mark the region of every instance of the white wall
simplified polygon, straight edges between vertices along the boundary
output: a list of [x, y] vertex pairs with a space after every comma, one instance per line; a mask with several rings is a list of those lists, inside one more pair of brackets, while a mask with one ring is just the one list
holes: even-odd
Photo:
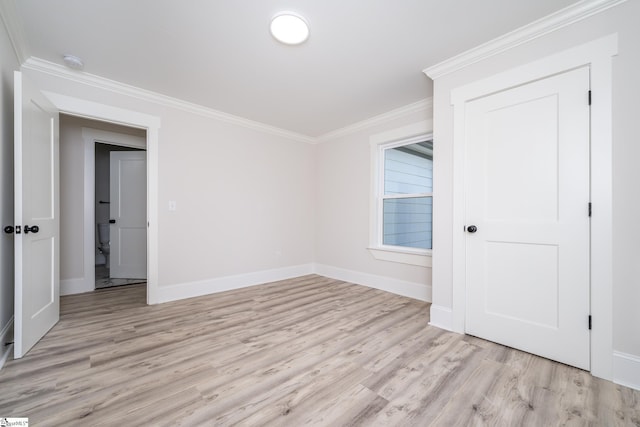
[[[434, 218], [434, 245], [433, 268], [433, 303], [446, 308], [452, 307], [452, 237], [454, 232], [452, 224], [453, 164], [453, 112], [450, 102], [451, 89], [601, 37], [617, 32], [619, 39], [619, 55], [614, 58], [613, 129], [613, 252], [614, 266], [613, 276], [614, 350], [635, 357], [640, 363], [640, 311], [637, 306], [640, 301], [640, 287], [637, 282], [640, 275], [640, 228], [634, 226], [640, 216], [640, 200], [637, 186], [640, 181], [640, 172], [635, 163], [640, 154], [640, 146], [637, 142], [637, 103], [640, 98], [640, 86], [636, 78], [640, 73], [640, 51], [638, 47], [640, 28], [637, 24], [640, 13], [640, 1], [627, 1], [616, 7], [485, 60], [437, 79], [434, 88], [434, 158], [435, 207]], [[594, 102], [598, 103], [598, 93], [593, 93]]]
[[[431, 296], [431, 268], [374, 259], [367, 249], [370, 245], [369, 232], [371, 177], [370, 137], [387, 131], [430, 119], [430, 110], [411, 114], [343, 136], [334, 138], [319, 144], [316, 151], [317, 176], [316, 191], [316, 231], [315, 235], [316, 247], [315, 259], [320, 268], [319, 273], [359, 283], [382, 288], [390, 291], [430, 300]], [[415, 289], [417, 293], [403, 292], [402, 288]]]
[[[207, 290], [207, 284], [221, 278], [303, 265], [310, 266], [313, 261], [314, 179], [314, 147], [304, 143], [146, 101], [31, 70], [24, 70], [41, 89], [159, 117], [161, 121], [158, 150], [159, 162], [159, 288], [170, 287], [173, 297], [193, 294], [193, 283], [198, 283], [198, 293]], [[174, 213], [167, 209], [169, 200], [177, 201], [177, 209]], [[65, 274], [74, 276], [76, 266], [68, 265]]]
[[[2, 139], [0, 145], [0, 200], [2, 201], [0, 209], [0, 228], [14, 224], [13, 203], [13, 114], [13, 72], [18, 69], [19, 65], [4, 26], [0, 24], [0, 134]], [[8, 330], [13, 318], [14, 310], [14, 293], [13, 274], [14, 270], [13, 243], [13, 237], [0, 231], [0, 293], [0, 367], [2, 363], [3, 354], [5, 350], [4, 341], [11, 341], [12, 331]], [[7, 336], [2, 336], [5, 331]]]
[[81, 127], [73, 125], [75, 118], [61, 115], [60, 120], [60, 238], [60, 281], [84, 277], [84, 258], [82, 249], [84, 244], [83, 236], [84, 210], [83, 194], [84, 190], [84, 143], [82, 139]]

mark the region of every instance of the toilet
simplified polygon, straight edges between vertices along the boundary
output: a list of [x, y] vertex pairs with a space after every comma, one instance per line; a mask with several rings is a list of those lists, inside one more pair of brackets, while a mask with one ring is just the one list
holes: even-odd
[[110, 250], [110, 224], [106, 223], [98, 223], [98, 250], [105, 256], [106, 264], [106, 268], [110, 268], [110, 260], [109, 256]]

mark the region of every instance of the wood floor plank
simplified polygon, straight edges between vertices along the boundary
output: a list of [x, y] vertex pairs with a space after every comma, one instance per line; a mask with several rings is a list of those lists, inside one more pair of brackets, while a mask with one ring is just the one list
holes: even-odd
[[179, 425], [308, 426], [553, 425], [640, 426], [640, 392], [592, 377], [589, 373], [470, 336], [456, 334], [429, 326], [429, 304], [321, 276], [312, 275], [147, 307], [145, 285], [133, 285], [62, 297], [60, 322], [21, 360], [9, 360], [0, 372], [0, 417], [29, 417], [31, 425], [46, 426]]

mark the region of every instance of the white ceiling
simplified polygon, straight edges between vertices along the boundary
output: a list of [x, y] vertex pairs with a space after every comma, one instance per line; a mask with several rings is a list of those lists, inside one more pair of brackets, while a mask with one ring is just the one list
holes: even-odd
[[[312, 137], [320, 135], [429, 97], [432, 93], [432, 83], [421, 70], [574, 3], [574, 0], [57, 0], [15, 0], [30, 56], [61, 64], [63, 54], [75, 54], [84, 60], [86, 72]], [[310, 39], [299, 47], [278, 44], [269, 34], [270, 18], [282, 10], [294, 11], [306, 17], [311, 29]]]

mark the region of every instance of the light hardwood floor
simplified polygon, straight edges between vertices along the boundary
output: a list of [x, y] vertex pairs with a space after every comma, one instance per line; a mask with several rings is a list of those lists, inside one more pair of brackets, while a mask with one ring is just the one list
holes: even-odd
[[145, 306], [145, 285], [134, 285], [61, 298], [61, 320], [21, 361], [10, 360], [0, 372], [0, 417], [29, 417], [32, 426], [166, 425], [391, 426], [451, 426], [458, 425], [551, 426], [555, 425], [640, 426], [640, 392], [591, 377], [590, 373], [475, 338], [451, 333], [429, 326], [429, 304], [368, 288], [312, 275], [295, 279], [154, 306]]

